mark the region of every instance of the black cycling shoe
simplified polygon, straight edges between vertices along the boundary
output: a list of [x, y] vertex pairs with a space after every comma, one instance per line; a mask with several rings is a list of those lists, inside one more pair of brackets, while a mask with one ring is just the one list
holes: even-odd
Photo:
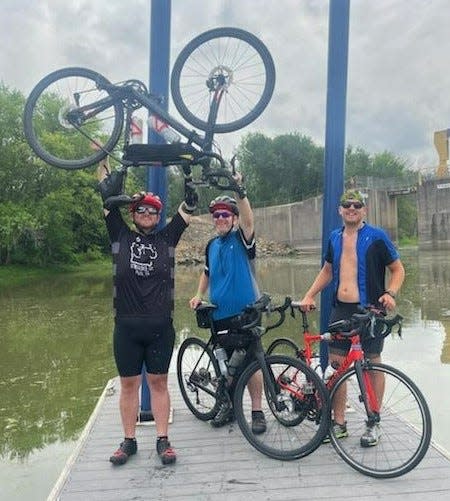
[[265, 418], [263, 411], [252, 411], [252, 432], [255, 434], [261, 434], [265, 432], [267, 428], [267, 426]]
[[122, 465], [126, 463], [130, 456], [136, 454], [137, 450], [137, 443], [135, 439], [125, 438], [123, 442], [121, 443], [119, 447], [110, 458], [109, 461], [115, 465]]
[[218, 428], [223, 426], [229, 423], [234, 421], [235, 417], [234, 416], [234, 412], [232, 406], [227, 402], [222, 404], [217, 414], [210, 422], [212, 426]]
[[156, 447], [158, 455], [160, 458], [163, 465], [171, 464], [176, 461], [176, 454], [175, 450], [171, 447], [170, 443], [167, 437], [161, 437], [157, 439]]

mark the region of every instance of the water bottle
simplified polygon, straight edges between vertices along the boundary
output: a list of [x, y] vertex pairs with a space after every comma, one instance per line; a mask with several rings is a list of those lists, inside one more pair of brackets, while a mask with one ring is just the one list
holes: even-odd
[[165, 139], [166, 143], [171, 144], [180, 142], [181, 136], [166, 123], [159, 118], [154, 115], [150, 115], [148, 120], [148, 124], [150, 128], [156, 131], [159, 135]]
[[217, 348], [214, 352], [216, 358], [218, 362], [221, 373], [224, 377], [228, 375], [228, 371], [227, 360], [228, 359], [226, 351], [224, 348]]
[[245, 358], [246, 352], [244, 349], [236, 348], [233, 352], [230, 358], [228, 365], [228, 369], [230, 376], [234, 376], [236, 372], [236, 371], [240, 366]]
[[326, 367], [326, 368], [323, 375], [324, 382], [327, 383], [331, 378], [337, 370], [338, 366], [339, 367], [338, 363], [334, 361]]

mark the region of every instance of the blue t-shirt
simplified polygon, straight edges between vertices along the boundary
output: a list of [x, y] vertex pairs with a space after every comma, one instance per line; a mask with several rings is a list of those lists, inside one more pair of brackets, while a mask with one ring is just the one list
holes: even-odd
[[209, 300], [218, 307], [213, 314], [214, 321], [240, 314], [244, 307], [255, 302], [259, 297], [259, 291], [255, 280], [254, 261], [256, 253], [256, 247], [254, 235], [250, 242], [246, 242], [243, 232], [239, 229], [232, 231], [223, 237], [218, 236], [209, 241], [206, 250], [205, 274], [209, 277]]
[[[371, 304], [376, 305], [385, 288], [385, 279], [386, 267], [400, 257], [398, 252], [384, 230], [365, 223], [358, 232], [356, 248], [358, 269], [357, 276], [360, 304], [364, 306]], [[334, 302], [335, 302], [339, 285], [340, 264], [342, 252], [342, 245], [343, 227], [333, 231], [330, 235], [325, 260], [332, 264], [333, 279], [332, 280], [333, 286]]]

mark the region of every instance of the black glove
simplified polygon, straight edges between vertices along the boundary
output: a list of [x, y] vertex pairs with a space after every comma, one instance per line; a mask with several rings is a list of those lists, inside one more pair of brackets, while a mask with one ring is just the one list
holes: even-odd
[[98, 190], [100, 193], [103, 201], [105, 204], [107, 199], [113, 196], [121, 195], [124, 190], [126, 171], [122, 170], [120, 171], [114, 171], [108, 174], [102, 181], [98, 183]]
[[116, 207], [120, 207], [132, 204], [136, 204], [142, 200], [146, 196], [146, 192], [142, 191], [136, 193], [131, 197], [125, 194], [113, 195], [109, 197], [105, 200], [103, 205], [105, 209], [110, 210]]
[[113, 195], [105, 199], [104, 202], [103, 207], [107, 210], [113, 210], [111, 209], [116, 208], [128, 205], [135, 201], [135, 199], [125, 194], [121, 194], [119, 195]]
[[185, 191], [184, 206], [183, 208], [186, 213], [191, 214], [196, 210], [198, 202], [198, 195], [192, 183], [185, 181]]
[[243, 199], [247, 197], [247, 192], [245, 186], [241, 184], [239, 184], [233, 179], [231, 180], [230, 181], [230, 185], [229, 189], [232, 191], [236, 192], [239, 198]]

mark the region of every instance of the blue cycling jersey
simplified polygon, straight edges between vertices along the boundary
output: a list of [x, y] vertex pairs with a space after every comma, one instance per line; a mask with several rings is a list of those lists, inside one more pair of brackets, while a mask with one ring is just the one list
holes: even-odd
[[[377, 304], [379, 298], [385, 289], [385, 280], [386, 266], [400, 258], [399, 254], [387, 234], [383, 229], [365, 224], [358, 231], [356, 248], [358, 269], [357, 275], [360, 303], [362, 305]], [[342, 251], [342, 245], [343, 227], [333, 231], [330, 235], [325, 260], [332, 264], [333, 275], [332, 284], [333, 282], [334, 304], [336, 301], [337, 292], [339, 285], [339, 280], [340, 266]]]
[[254, 261], [256, 252], [255, 239], [247, 243], [241, 229], [229, 232], [226, 236], [219, 236], [210, 240], [206, 248], [206, 256], [205, 273], [209, 278], [209, 300], [218, 307], [214, 312], [213, 316], [214, 320], [219, 320], [240, 314], [244, 307], [256, 301], [259, 297], [259, 293], [255, 278]]

